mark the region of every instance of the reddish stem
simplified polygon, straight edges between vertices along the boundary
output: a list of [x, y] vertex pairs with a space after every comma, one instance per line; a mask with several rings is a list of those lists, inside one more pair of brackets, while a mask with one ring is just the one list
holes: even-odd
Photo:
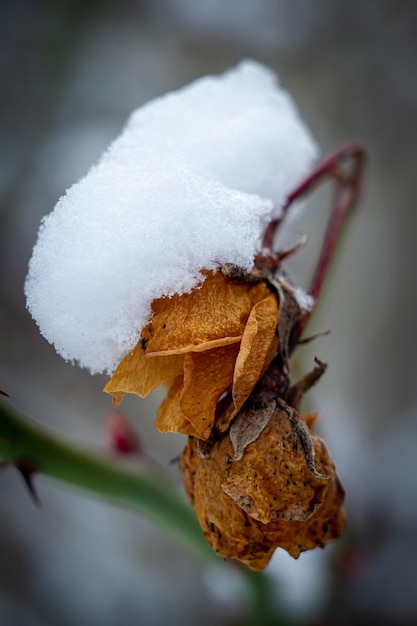
[[[314, 169], [312, 173], [297, 186], [288, 196], [282, 208], [280, 217], [270, 222], [264, 234], [263, 241], [263, 247], [272, 251], [273, 241], [278, 230], [292, 204], [306, 193], [311, 191], [315, 186], [329, 178], [335, 178], [338, 182], [340, 186], [350, 186], [351, 190], [355, 192], [348, 210], [353, 207], [353, 205], [356, 200], [360, 186], [365, 154], [363, 148], [356, 144], [351, 144], [326, 158]], [[349, 177], [344, 176], [342, 168], [350, 159], [352, 161], [354, 170]]]
[[349, 155], [352, 160], [352, 170], [346, 174], [341, 168], [342, 162], [339, 167], [333, 174], [339, 184], [336, 190], [336, 196], [330, 219], [325, 235], [319, 260], [309, 289], [309, 293], [314, 299], [318, 298], [333, 254], [345, 221], [354, 207], [358, 198], [362, 177], [365, 153], [362, 149], [358, 148], [356, 152]]
[[[327, 229], [325, 235], [319, 260], [309, 288], [308, 293], [317, 301], [330, 265], [331, 260], [343, 226], [348, 216], [354, 207], [358, 197], [361, 185], [365, 156], [364, 150], [359, 145], [351, 144], [327, 158], [299, 185], [289, 195], [282, 209], [281, 217], [271, 222], [265, 232], [263, 246], [272, 250], [273, 241], [277, 231], [293, 202], [327, 179], [332, 178], [336, 181], [336, 195]], [[311, 315], [312, 310], [303, 315], [295, 327], [292, 334], [290, 351], [296, 346], [303, 331]]]
[[[313, 297], [314, 301], [318, 300], [325, 279], [337, 244], [343, 227], [347, 219], [354, 207], [358, 198], [361, 186], [365, 157], [365, 152], [360, 146], [351, 145], [327, 160], [328, 174], [337, 181], [336, 194], [330, 218], [325, 235], [319, 259], [307, 293]], [[297, 342], [312, 314], [313, 309], [303, 315], [294, 330], [293, 339]], [[350, 166], [347, 172], [345, 168], [346, 163]], [[325, 169], [321, 175], [325, 177]]]

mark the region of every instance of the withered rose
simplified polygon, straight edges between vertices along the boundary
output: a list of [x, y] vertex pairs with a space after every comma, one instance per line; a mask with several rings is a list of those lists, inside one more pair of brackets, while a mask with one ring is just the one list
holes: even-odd
[[[351, 145], [325, 160], [287, 198], [280, 217], [272, 220], [264, 232], [261, 250], [255, 256], [250, 274], [234, 266], [215, 272], [204, 272], [207, 280], [189, 294], [161, 298], [153, 302], [151, 322], [144, 328], [136, 348], [121, 361], [105, 389], [117, 403], [129, 392], [144, 396], [163, 383], [169, 383], [168, 393], [158, 412], [156, 427], [161, 431], [181, 432], [190, 437], [180, 459], [180, 468], [184, 484], [207, 541], [221, 557], [238, 560], [258, 572], [265, 567], [279, 546], [296, 558], [303, 551], [319, 547], [340, 536], [345, 525], [344, 492], [324, 443], [312, 430], [315, 414], [299, 415], [299, 405], [303, 394], [314, 385], [326, 369], [326, 364], [316, 358], [316, 367], [295, 384], [291, 382], [289, 361], [310, 316], [313, 304], [298, 298], [282, 270], [282, 262], [297, 251], [304, 242], [285, 251], [272, 251], [275, 234], [291, 204], [320, 181], [330, 177], [338, 182], [337, 192], [319, 261], [307, 294], [315, 301], [319, 296], [340, 230], [358, 195], [365, 153], [359, 146]], [[351, 160], [351, 168], [345, 168], [346, 160]]]
[[310, 428], [314, 415], [300, 415], [283, 401], [277, 401], [263, 429], [254, 442], [237, 452], [229, 432], [222, 434], [206, 456], [199, 453], [197, 440], [191, 436], [180, 460], [180, 467], [186, 490], [191, 500], [207, 541], [221, 557], [238, 559], [254, 570], [260, 571], [267, 565], [274, 551], [280, 546], [296, 558], [303, 551], [322, 546], [341, 535], [345, 522], [343, 507], [344, 492], [323, 441]]
[[126, 392], [144, 397], [161, 384], [169, 383], [168, 395], [157, 412], [156, 428], [162, 432], [172, 431], [207, 439], [214, 425], [217, 403], [224, 392], [231, 390], [231, 402], [217, 426], [223, 431], [241, 408], [277, 350], [278, 305], [276, 295], [272, 293], [265, 282], [232, 282], [220, 271], [215, 273], [207, 272], [205, 281], [190, 293], [157, 299], [153, 302], [151, 322], [143, 329], [138, 345], [120, 363], [104, 390], [113, 396], [115, 403], [119, 403]]
[[292, 289], [285, 281], [252, 276], [226, 275], [222, 271], [206, 273], [206, 281], [191, 293], [156, 299], [152, 306], [153, 315], [134, 350], [122, 360], [105, 389], [118, 404], [126, 393], [135, 393], [143, 397], [163, 383], [169, 383], [167, 395], [158, 411], [156, 426], [158, 430], [182, 433], [189, 436], [188, 444], [181, 457], [180, 468], [185, 487], [208, 542], [221, 557], [238, 559], [254, 570], [263, 570], [276, 548], [281, 547], [295, 557], [305, 550], [324, 545], [342, 533], [345, 518], [342, 507], [344, 492], [323, 441], [311, 430], [313, 415], [301, 416], [297, 411], [302, 394], [315, 383], [325, 370], [325, 364], [317, 360], [317, 367], [294, 386], [290, 383], [288, 361], [291, 332], [302, 314]]

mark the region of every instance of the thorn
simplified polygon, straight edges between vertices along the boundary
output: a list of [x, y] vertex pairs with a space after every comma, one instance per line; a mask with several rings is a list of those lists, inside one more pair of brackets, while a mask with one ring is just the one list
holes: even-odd
[[331, 332], [329, 328], [328, 330], [319, 332], [301, 339], [299, 340], [298, 345], [305, 344], [309, 343], [320, 337], [328, 336]]
[[300, 234], [300, 238], [298, 242], [291, 247], [287, 249], [277, 253], [279, 257], [281, 262], [289, 258], [294, 255], [300, 250], [306, 246], [308, 242], [308, 234], [302, 231]]
[[10, 398], [8, 397], [10, 397], [9, 394], [4, 391], [0, 389], [0, 394], [5, 396], [6, 397]]
[[270, 275], [275, 275], [278, 270], [281, 266], [283, 262], [295, 254], [307, 244], [308, 238], [306, 233], [300, 232], [301, 237], [298, 242], [289, 248], [282, 251], [272, 252], [264, 251], [259, 253], [255, 256], [254, 267], [251, 272], [252, 278], [261, 278]]
[[33, 481], [33, 477], [35, 473], [39, 472], [39, 468], [36, 464], [31, 461], [26, 460], [22, 459], [17, 460], [12, 462], [22, 477], [28, 489], [30, 495], [32, 499], [36, 506], [41, 507], [41, 502], [36, 489]]
[[321, 361], [318, 357], [314, 357], [315, 367], [305, 375], [291, 387], [289, 395], [288, 403], [297, 410], [300, 404], [302, 398], [305, 393], [314, 386], [324, 373], [327, 367], [327, 363]]
[[36, 489], [34, 485], [33, 478], [34, 475], [37, 470], [27, 467], [21, 467], [17, 465], [16, 466], [24, 481], [29, 491], [31, 497], [36, 506], [40, 507], [41, 503]]
[[36, 506], [41, 506], [41, 502], [33, 482], [33, 478], [34, 474], [40, 471], [38, 466], [34, 463], [30, 461], [23, 459], [16, 459], [18, 460], [6, 461], [0, 461], [0, 470], [10, 466], [14, 466], [16, 468], [23, 479], [29, 491], [31, 497]]

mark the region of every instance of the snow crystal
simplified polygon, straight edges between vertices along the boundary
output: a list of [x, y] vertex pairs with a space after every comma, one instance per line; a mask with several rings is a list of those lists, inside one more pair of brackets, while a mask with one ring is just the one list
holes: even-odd
[[133, 113], [124, 130], [85, 177], [69, 189], [49, 216], [43, 219], [31, 261], [25, 287], [28, 308], [45, 337], [65, 359], [75, 361], [94, 372], [111, 372], [120, 360], [137, 342], [141, 329], [149, 319], [151, 302], [157, 297], [189, 291], [202, 280], [200, 269], [214, 269], [218, 263], [231, 263], [250, 269], [264, 229], [272, 215], [277, 215], [287, 194], [309, 170], [316, 155], [316, 146], [288, 94], [280, 88], [273, 72], [254, 61], [246, 61], [219, 77], [205, 77], [180, 90], [150, 102]]
[[313, 307], [314, 307], [315, 301], [313, 297], [307, 293], [300, 287], [297, 287], [292, 290], [300, 307], [305, 311], [312, 311]]

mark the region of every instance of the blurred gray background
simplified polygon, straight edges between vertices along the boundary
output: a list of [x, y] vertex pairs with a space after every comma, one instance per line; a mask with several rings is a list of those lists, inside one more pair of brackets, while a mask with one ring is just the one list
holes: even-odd
[[[79, 1], [3, 0], [0, 5], [0, 75], [1, 81], [0, 212], [0, 387], [10, 393], [13, 403], [39, 420], [87, 441], [104, 444], [104, 424], [111, 408], [109, 398], [100, 391], [106, 380], [66, 364], [39, 334], [25, 307], [23, 283], [41, 217], [50, 211], [64, 190], [83, 175], [117, 134], [134, 107], [203, 75], [221, 72], [250, 56], [273, 67], [296, 101], [325, 156], [353, 139], [365, 146], [369, 157], [362, 199], [348, 229], [310, 331], [332, 330], [330, 334], [299, 350], [298, 370], [308, 370], [315, 354], [329, 362], [328, 373], [306, 401], [306, 408], [320, 411], [319, 430], [326, 439], [347, 491], [348, 532], [345, 540], [325, 550], [304, 554], [295, 562], [279, 549], [268, 569], [279, 611], [297, 624], [417, 624], [417, 370], [415, 273], [417, 260], [416, 223], [417, 3], [411, 1], [253, 0], [159, 0]], [[242, 593], [216, 578], [158, 528], [143, 519], [41, 478], [37, 480], [43, 508], [36, 510], [16, 472], [9, 469], [0, 471], [0, 624], [31, 626], [228, 624], [239, 615]], [[148, 453], [165, 465], [182, 450], [183, 438], [153, 432], [153, 418], [161, 396], [157, 391], [149, 400], [127, 399], [122, 406], [137, 428]], [[291, 264], [295, 280], [306, 285], [328, 216], [329, 193], [315, 194], [304, 218], [292, 226], [294, 238], [301, 229], [309, 233], [309, 244]]]

